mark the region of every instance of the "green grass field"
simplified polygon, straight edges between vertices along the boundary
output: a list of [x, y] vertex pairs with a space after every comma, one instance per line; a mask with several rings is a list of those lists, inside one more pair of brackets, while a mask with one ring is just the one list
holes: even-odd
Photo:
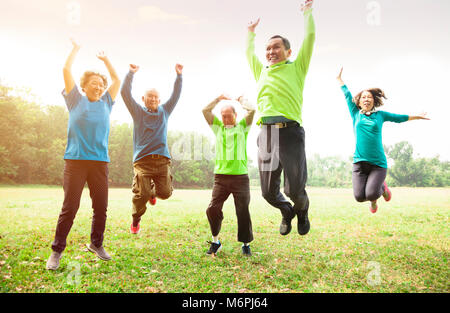
[[101, 261], [85, 249], [85, 243], [89, 243], [92, 211], [88, 190], [86, 188], [59, 269], [55, 272], [45, 270], [46, 261], [51, 252], [50, 248], [63, 198], [62, 187], [29, 186], [17, 187], [1, 186], [0, 191], [0, 292], [170, 292], [242, 293], [353, 292], [449, 292], [449, 242], [450, 188], [392, 188], [393, 198], [388, 204], [381, 200], [377, 214], [370, 214], [367, 203], [356, 203], [350, 189], [309, 188], [311, 232], [301, 237], [296, 231], [297, 219], [293, 220], [293, 231], [287, 236], [279, 235], [280, 212], [264, 202], [258, 189], [253, 189], [250, 207], [255, 240], [251, 244], [253, 256], [249, 258], [241, 256], [241, 244], [236, 241], [236, 220], [232, 198], [228, 199], [224, 207], [224, 221], [221, 233], [222, 250], [216, 258], [205, 254], [209, 246], [206, 241], [211, 239], [205, 212], [211, 196], [211, 190], [175, 190], [170, 200], [160, 201], [143, 216], [141, 233], [136, 236], [129, 233], [131, 218], [131, 190], [110, 188], [109, 204], [104, 246], [114, 259], [108, 262]]

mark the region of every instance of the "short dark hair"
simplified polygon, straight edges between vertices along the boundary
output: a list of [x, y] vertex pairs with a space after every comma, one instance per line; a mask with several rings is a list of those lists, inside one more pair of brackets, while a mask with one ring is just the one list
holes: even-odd
[[384, 93], [380, 88], [369, 88], [371, 89], [366, 89], [360, 92], [355, 96], [353, 100], [356, 105], [360, 110], [361, 108], [359, 104], [361, 96], [364, 91], [367, 91], [371, 93], [373, 98], [374, 98], [374, 107], [376, 108], [381, 106], [385, 103], [383, 103], [383, 98], [386, 99], [388, 99], [387, 98]]
[[281, 39], [286, 50], [289, 50], [290, 48], [290, 43], [288, 39], [282, 36], [278, 35], [275, 35], [273, 36], [268, 40], [273, 39], [279, 38]]

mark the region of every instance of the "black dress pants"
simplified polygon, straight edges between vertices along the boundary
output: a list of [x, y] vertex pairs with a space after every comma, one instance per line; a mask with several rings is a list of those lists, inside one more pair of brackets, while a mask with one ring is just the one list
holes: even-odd
[[[307, 210], [309, 206], [309, 200], [305, 189], [307, 178], [307, 168], [305, 150], [305, 133], [303, 128], [297, 124], [296, 126], [281, 128], [277, 128], [273, 125], [262, 125], [261, 131], [258, 137], [258, 165], [261, 185], [262, 195], [269, 204], [279, 209], [284, 217], [291, 217], [302, 210]], [[281, 177], [282, 171], [284, 176], [284, 192], [294, 204], [292, 205], [284, 196], [280, 191]]]
[[222, 213], [223, 203], [226, 201], [230, 194], [233, 194], [238, 226], [238, 232], [237, 239], [239, 242], [248, 243], [252, 241], [253, 239], [252, 225], [249, 210], [250, 197], [249, 178], [247, 174], [243, 175], [229, 175], [215, 174], [212, 195], [212, 199], [206, 211], [211, 230], [213, 236], [217, 236], [219, 233], [221, 228], [223, 217], [223, 211]]

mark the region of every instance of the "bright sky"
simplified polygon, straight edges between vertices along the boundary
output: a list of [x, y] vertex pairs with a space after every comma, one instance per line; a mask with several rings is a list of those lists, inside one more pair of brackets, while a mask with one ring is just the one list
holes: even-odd
[[[245, 58], [245, 46], [248, 22], [260, 17], [261, 21], [256, 30], [256, 52], [265, 64], [264, 49], [267, 39], [274, 34], [284, 35], [290, 40], [295, 58], [303, 39], [304, 32], [303, 17], [299, 9], [301, 1], [293, 0], [270, 1], [266, 0], [130, 0], [126, 1], [110, 0], [1, 0], [0, 5], [0, 78], [2, 83], [10, 86], [29, 87], [42, 103], [65, 105], [60, 92], [63, 88], [62, 67], [71, 49], [70, 37], [74, 37], [82, 46], [72, 69], [77, 82], [85, 70], [94, 69], [107, 73], [102, 62], [95, 57], [96, 51], [105, 50], [120, 77], [127, 75], [129, 63], [139, 64], [141, 68], [134, 78], [133, 95], [138, 101], [147, 88], [158, 88], [163, 102], [170, 96], [175, 78], [175, 63], [184, 64], [182, 96], [169, 121], [169, 130], [197, 131], [214, 138], [201, 113], [202, 108], [222, 92], [232, 96], [245, 95], [254, 103], [256, 87]], [[351, 119], [343, 96], [335, 79], [341, 66], [344, 66], [343, 79], [354, 94], [366, 87], [381, 87], [389, 98], [382, 109], [390, 112], [413, 115], [425, 111], [432, 120], [384, 124], [383, 143], [390, 145], [405, 139], [413, 144], [416, 156], [429, 157], [440, 155], [442, 160], [450, 160], [450, 122], [450, 102], [446, 91], [449, 85], [450, 61], [450, 0], [380, 0], [376, 1], [356, 0], [315, 0], [313, 14], [316, 25], [316, 43], [304, 90], [303, 119], [306, 136], [306, 152], [309, 157], [318, 152], [321, 156], [339, 155], [347, 158], [354, 153], [354, 142]], [[111, 118], [120, 122], [133, 123], [119, 94]], [[254, 125], [249, 136], [248, 147], [250, 159], [256, 160], [256, 141], [258, 126]], [[214, 112], [219, 113], [220, 105]]]

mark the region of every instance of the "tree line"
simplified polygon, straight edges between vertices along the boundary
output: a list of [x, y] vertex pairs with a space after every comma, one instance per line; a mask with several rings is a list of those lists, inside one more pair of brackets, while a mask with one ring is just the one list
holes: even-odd
[[[65, 151], [67, 136], [68, 113], [65, 107], [57, 105], [42, 106], [13, 93], [13, 89], [0, 84], [0, 183], [13, 184], [36, 184], [61, 185], [64, 166], [63, 156]], [[168, 131], [168, 143], [172, 158], [172, 172], [175, 188], [211, 188], [213, 184], [214, 158], [214, 142], [204, 135], [194, 132], [186, 132]], [[391, 186], [440, 187], [450, 186], [450, 162], [440, 160], [438, 156], [431, 158], [413, 158], [413, 146], [407, 142], [401, 142], [384, 148], [390, 164], [387, 180]], [[132, 136], [133, 126], [129, 124], [112, 122], [109, 140], [109, 151], [111, 162], [109, 166], [110, 186], [131, 186], [133, 174], [132, 161], [133, 141]], [[336, 156], [326, 157], [315, 155], [307, 160], [308, 174], [308, 186], [341, 187], [351, 187], [352, 160]], [[249, 175], [253, 184], [259, 184], [259, 175], [257, 167], [249, 159]]]

